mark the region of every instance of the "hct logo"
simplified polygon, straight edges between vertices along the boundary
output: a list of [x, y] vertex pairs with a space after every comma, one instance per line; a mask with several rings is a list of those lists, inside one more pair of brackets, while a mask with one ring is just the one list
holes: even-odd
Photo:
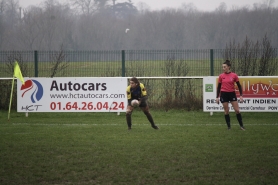
[[36, 80], [27, 80], [24, 85], [21, 86], [21, 90], [25, 90], [22, 94], [22, 98], [25, 94], [25, 93], [31, 90], [32, 92], [31, 96], [30, 98], [33, 103], [35, 103], [41, 99], [43, 95], [43, 88], [41, 84], [41, 83]]

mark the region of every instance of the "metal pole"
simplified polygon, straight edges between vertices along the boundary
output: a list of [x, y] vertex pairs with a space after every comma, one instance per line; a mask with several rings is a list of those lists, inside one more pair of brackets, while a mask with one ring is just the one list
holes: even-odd
[[35, 70], [34, 68], [35, 72], [35, 77], [38, 77], [38, 52], [36, 49], [34, 52], [34, 64]]
[[122, 77], [125, 77], [125, 50], [122, 50]]
[[213, 49], [210, 49], [210, 76], [214, 76], [214, 55], [213, 57], [214, 53]]

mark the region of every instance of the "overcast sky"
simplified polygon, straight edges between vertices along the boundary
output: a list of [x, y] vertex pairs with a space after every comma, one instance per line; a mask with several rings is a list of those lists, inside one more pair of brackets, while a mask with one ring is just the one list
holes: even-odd
[[[132, 0], [135, 6], [137, 3], [142, 2], [146, 3], [151, 9], [152, 10], [157, 10], [162, 9], [168, 7], [172, 8], [176, 8], [180, 7], [183, 3], [190, 4], [188, 3], [193, 3], [196, 7], [198, 10], [211, 11], [215, 10], [219, 6], [221, 2], [225, 2], [227, 6], [228, 10], [234, 7], [240, 7], [247, 6], [252, 7], [254, 3], [259, 3], [268, 2], [272, 0]], [[46, 0], [19, 0], [19, 2], [22, 7], [26, 7], [32, 5], [38, 5]], [[274, 7], [278, 7], [278, 0], [274, 0]], [[66, 2], [68, 0], [56, 0], [58, 1], [62, 3], [62, 2]], [[115, 2], [122, 2], [125, 0], [118, 0]]]

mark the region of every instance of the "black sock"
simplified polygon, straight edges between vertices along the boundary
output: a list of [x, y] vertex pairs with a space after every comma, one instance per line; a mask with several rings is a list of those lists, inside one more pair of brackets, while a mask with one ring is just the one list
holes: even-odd
[[131, 125], [131, 114], [126, 114], [126, 119], [128, 127], [131, 127], [132, 123]]
[[236, 113], [237, 119], [238, 121], [240, 126], [243, 127], [243, 125], [241, 113], [237, 114]]
[[225, 114], [225, 118], [228, 128], [232, 127], [230, 125], [230, 117], [228, 113], [226, 116]]
[[144, 112], [144, 113], [147, 117], [147, 118], [153, 127], [155, 125], [151, 114], [148, 112]]

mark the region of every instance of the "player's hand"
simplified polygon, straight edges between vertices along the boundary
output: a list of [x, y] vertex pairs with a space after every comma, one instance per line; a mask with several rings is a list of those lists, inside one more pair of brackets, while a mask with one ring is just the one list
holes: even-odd
[[244, 97], [240, 96], [240, 103], [243, 103], [243, 98]]
[[219, 98], [216, 98], [216, 103], [219, 104]]

